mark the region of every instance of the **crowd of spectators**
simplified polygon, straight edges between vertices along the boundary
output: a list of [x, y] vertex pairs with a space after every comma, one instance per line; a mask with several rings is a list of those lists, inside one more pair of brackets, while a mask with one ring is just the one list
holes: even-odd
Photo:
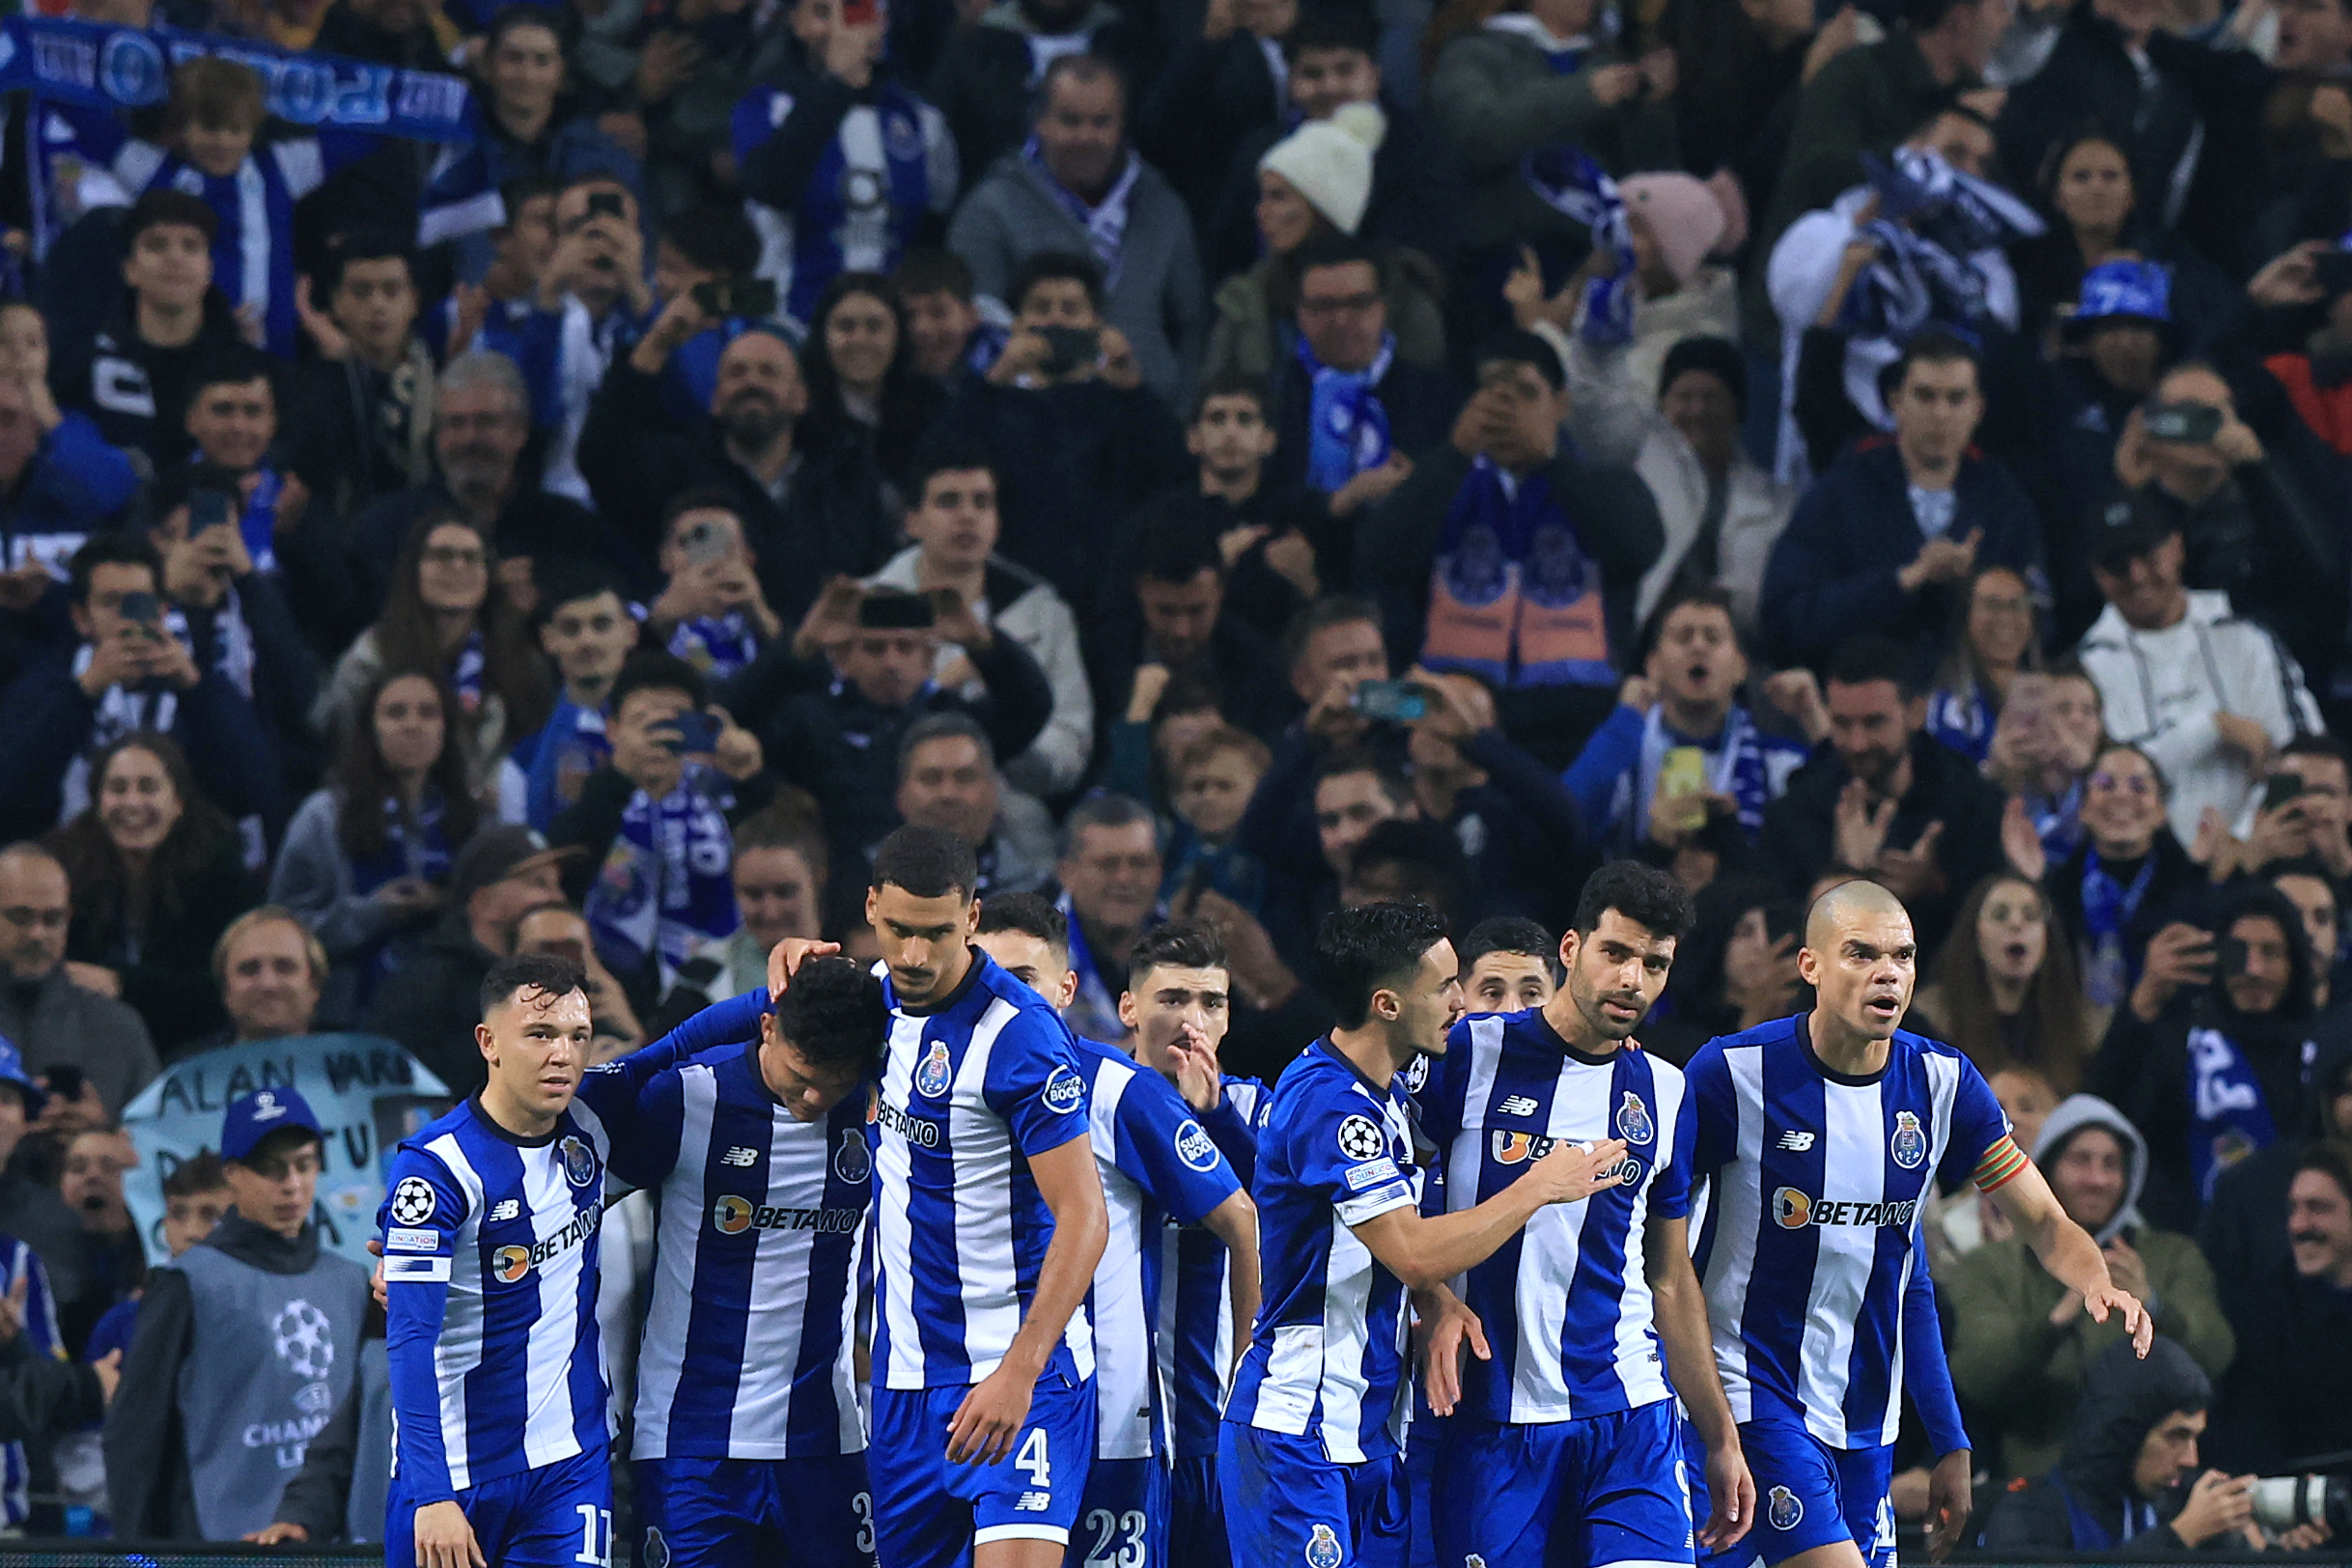
[[[1309, 934], [1333, 907], [1410, 896], [1492, 938], [1480, 1006], [1525, 1006], [1587, 870], [1623, 854], [1669, 867], [1703, 911], [1644, 1040], [1666, 1056], [1806, 1005], [1793, 956], [1807, 899], [1858, 875], [1901, 896], [1921, 938], [1914, 1026], [1958, 1046], [1990, 1077], [2055, 1189], [2168, 1340], [2136, 1368], [1984, 1205], [1955, 1199], [1929, 1227], [1950, 1358], [2005, 1547], [2083, 1545], [2081, 1498], [2115, 1538], [2168, 1526], [2193, 1547], [2251, 1528], [2245, 1476], [2352, 1446], [2352, 1029], [2343, 921], [2352, 865], [2352, 0], [1073, 0], [483, 4], [461, 0], [69, 0], [68, 16], [464, 77], [473, 97], [469, 146], [288, 123], [249, 64], [193, 51], [156, 103], [123, 111], [15, 91], [0, 175], [0, 1149], [1, 1423], [30, 1457], [1, 1525], [281, 1539], [336, 1534], [365, 1416], [364, 1304], [300, 1217], [327, 1149], [230, 1117], [219, 1155], [175, 1171], [163, 1236], [141, 1239], [123, 1209], [123, 1108], [167, 1066], [213, 1047], [342, 1029], [386, 1036], [462, 1096], [481, 1085], [473, 998], [498, 956], [557, 951], [587, 962], [602, 1053], [754, 985], [784, 936], [860, 942], [867, 856], [902, 822], [965, 836], [987, 896], [1046, 891], [1069, 917], [1078, 1032], [1115, 1042], [1129, 954], [1172, 913], [1218, 927], [1236, 986], [1227, 1070], [1269, 1078], [1329, 1022]], [[351, 1315], [332, 1427], [283, 1505], [215, 1514], [188, 1360], [205, 1293], [312, 1277]]]

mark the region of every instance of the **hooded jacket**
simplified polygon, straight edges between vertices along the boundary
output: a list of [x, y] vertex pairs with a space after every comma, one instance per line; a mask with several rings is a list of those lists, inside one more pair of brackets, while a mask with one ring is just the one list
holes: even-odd
[[2147, 1557], [2186, 1554], [2188, 1547], [2163, 1525], [2176, 1509], [2142, 1497], [2133, 1483], [2134, 1463], [2148, 1432], [2174, 1411], [2201, 1412], [2211, 1404], [2210, 1381], [2186, 1350], [2160, 1334], [2143, 1361], [2118, 1339], [2090, 1365], [2057, 1469], [2039, 1479], [2015, 1481], [1988, 1508], [1978, 1547], [1988, 1552], [2062, 1551]]
[[2213, 1267], [2222, 1306], [2243, 1341], [2258, 1319], [2265, 1291], [2286, 1266], [2290, 1253], [2284, 1215], [2295, 1163], [2309, 1144], [2322, 1137], [2352, 1138], [2352, 1127], [2332, 1127], [2326, 1122], [2335, 1095], [2352, 1088], [2352, 1003], [2338, 1003], [2313, 1022], [2317, 1050], [2310, 1070], [2304, 1120], [2296, 1134], [2223, 1172], [2201, 1218], [2197, 1239]]
[[[2058, 1462], [2066, 1414], [2082, 1401], [2101, 1353], [2124, 1337], [2119, 1318], [2101, 1326], [2080, 1312], [2063, 1328], [2052, 1328], [2048, 1316], [2067, 1293], [2022, 1238], [2012, 1237], [1974, 1248], [1947, 1272], [1940, 1287], [1951, 1306], [1948, 1356], [1956, 1386], [1996, 1476], [2036, 1476]], [[2219, 1305], [2210, 1270], [2190, 1237], [2149, 1228], [2137, 1206], [2150, 1164], [2144, 1141], [2116, 1107], [2096, 1096], [2077, 1094], [2060, 1103], [2046, 1121], [2031, 1155], [2047, 1170], [2073, 1135], [2090, 1126], [2109, 1130], [2124, 1144], [2129, 1162], [2123, 1200], [2093, 1238], [2103, 1246], [2119, 1240], [2139, 1252], [2146, 1271], [2148, 1302], [2160, 1333], [2180, 1346], [2206, 1374], [2216, 1375], [2230, 1362], [2235, 1341]]]
[[[2262, 1015], [2238, 1012], [2220, 978], [2190, 1004], [2144, 1023], [2126, 1006], [2119, 1009], [2092, 1063], [2087, 1087], [2112, 1099], [2146, 1140], [2150, 1169], [2142, 1202], [2151, 1222], [2183, 1232], [2195, 1230], [2205, 1194], [2199, 1190], [2200, 1167], [2206, 1161], [2225, 1168], [2268, 1146], [2290, 1140], [2306, 1117], [2305, 1072], [2312, 1031], [2312, 969], [2299, 914], [2290, 901], [2264, 882], [2233, 890], [2218, 904], [2211, 929], [2224, 939], [2237, 919], [2255, 913], [2276, 921], [2286, 937], [2290, 976], [2279, 1007]], [[2193, 1048], [2209, 1030], [2234, 1047], [2259, 1089], [2259, 1108], [2275, 1129], [2272, 1137], [2230, 1152], [2220, 1147], [2224, 1134], [2199, 1127], [2193, 1111], [2198, 1084], [2193, 1078]], [[2228, 1092], [2234, 1085], [2207, 1073], [2207, 1096]], [[2193, 1148], [2193, 1141], [2209, 1138], [2215, 1149]]]

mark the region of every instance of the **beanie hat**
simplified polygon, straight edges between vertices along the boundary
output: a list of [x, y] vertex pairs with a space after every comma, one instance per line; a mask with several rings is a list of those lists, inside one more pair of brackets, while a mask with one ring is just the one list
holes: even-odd
[[1271, 148], [1259, 160], [1258, 171], [1278, 173], [1299, 191], [1302, 198], [1340, 232], [1353, 236], [1360, 224], [1371, 196], [1374, 153], [1386, 134], [1386, 118], [1373, 103], [1343, 104], [1329, 120], [1308, 122]]
[[1705, 257], [1724, 238], [1727, 217], [1717, 194], [1704, 182], [1684, 173], [1642, 173], [1617, 182], [1629, 214], [1644, 217], [1659, 245], [1664, 263], [1681, 284], [1689, 285]]
[[1748, 400], [1748, 370], [1741, 350], [1723, 338], [1698, 335], [1677, 341], [1664, 357], [1657, 393], [1662, 399], [1677, 378], [1688, 371], [1701, 372], [1718, 378], [1730, 393], [1744, 418]]

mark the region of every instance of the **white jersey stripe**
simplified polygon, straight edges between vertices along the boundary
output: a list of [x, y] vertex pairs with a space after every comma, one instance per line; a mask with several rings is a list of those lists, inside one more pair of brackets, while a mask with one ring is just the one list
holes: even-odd
[[[1001, 1176], [1012, 1167], [1014, 1151], [1010, 1131], [1002, 1119], [989, 1110], [983, 1097], [993, 1047], [1017, 1011], [1001, 999], [993, 1000], [971, 1031], [970, 1045], [961, 1063], [947, 1111], [949, 1142], [956, 1167], [955, 1255], [960, 1266], [966, 1339], [1008, 1346], [1020, 1327], [1020, 1304], [995, 1283], [1014, 1274], [1012, 1183]], [[986, 1378], [1000, 1364], [1000, 1355], [974, 1360], [971, 1370], [974, 1380]]]
[[[643, 1457], [665, 1454], [669, 1420], [683, 1369], [692, 1305], [690, 1292], [655, 1289], [644, 1334], [639, 1393], [636, 1406], [635, 1452]], [[665, 1181], [658, 1226], [662, 1254], [657, 1266], [667, 1271], [673, 1263], [687, 1280], [694, 1276], [703, 1223], [701, 1192], [685, 1182]], [[699, 1172], [707, 1167], [716, 1096], [714, 1077], [707, 1067], [688, 1065], [679, 1075], [683, 1115], [677, 1168]]]
[[[920, 1327], [911, 1299], [911, 1281], [902, 1274], [895, 1290], [889, 1288], [890, 1270], [885, 1266], [877, 1273], [877, 1293], [887, 1321], [888, 1365], [878, 1370], [877, 1382], [891, 1387], [923, 1387], [925, 1372]], [[921, 1054], [924, 1018], [894, 1015], [881, 1099], [886, 1104], [904, 1104], [910, 1099], [912, 1071]], [[876, 1206], [878, 1248], [881, 1260], [905, 1260], [914, 1255], [911, 1219], [905, 1202], [879, 1201]], [[913, 1158], [911, 1147], [904, 1138], [885, 1136], [879, 1140], [876, 1176], [878, 1194], [905, 1193], [911, 1184]]]

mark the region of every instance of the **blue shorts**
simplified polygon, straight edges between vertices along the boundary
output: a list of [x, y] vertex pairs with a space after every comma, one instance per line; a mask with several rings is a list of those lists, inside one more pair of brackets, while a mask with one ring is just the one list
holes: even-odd
[[868, 1460], [880, 1559], [884, 1568], [944, 1568], [968, 1561], [973, 1546], [996, 1539], [1040, 1539], [1066, 1546], [1078, 1520], [1096, 1438], [1095, 1388], [1091, 1380], [1076, 1384], [1049, 1372], [1036, 1385], [1026, 1418], [1006, 1458], [992, 1466], [949, 1463], [945, 1456], [948, 1424], [971, 1389], [960, 1386], [909, 1390], [874, 1388]]
[[1394, 1453], [1358, 1465], [1329, 1460], [1319, 1438], [1272, 1433], [1228, 1419], [1221, 1425], [1218, 1471], [1233, 1558], [1250, 1566], [1304, 1563], [1307, 1568], [1403, 1568], [1407, 1547], [1408, 1503], [1402, 1456]]
[[1071, 1534], [1064, 1568], [1167, 1568], [1171, 1561], [1190, 1562], [1169, 1557], [1170, 1475], [1165, 1460], [1157, 1458], [1106, 1460], [1097, 1456], [1089, 1468], [1078, 1527]]
[[638, 1568], [867, 1568], [875, 1563], [873, 1510], [863, 1452], [785, 1460], [747, 1460], [668, 1457], [633, 1461], [639, 1535]]
[[[502, 1568], [571, 1568], [611, 1562], [612, 1497], [608, 1449], [601, 1446], [590, 1452], [485, 1482], [456, 1495], [486, 1560]], [[414, 1514], [418, 1505], [397, 1474], [389, 1484], [384, 1546], [387, 1568], [415, 1568]]]
[[1176, 1459], [1173, 1467], [1169, 1532], [1169, 1562], [1187, 1568], [1232, 1568], [1232, 1558], [1218, 1483], [1217, 1457], [1212, 1454]]
[[1539, 1568], [1553, 1560], [1587, 1565], [1694, 1563], [1693, 1518], [1678, 1418], [1671, 1399], [1633, 1409], [1557, 1422], [1512, 1424], [1455, 1417], [1441, 1460], [1434, 1491], [1437, 1561], [1447, 1564], [1480, 1559], [1490, 1568]]
[[1410, 1527], [1407, 1568], [1439, 1568], [1432, 1525], [1435, 1516], [1434, 1490], [1441, 1454], [1453, 1429], [1452, 1418], [1434, 1415], [1416, 1387], [1405, 1446], [1405, 1465], [1408, 1490]]
[[[1890, 1490], [1892, 1472], [1892, 1446], [1853, 1449], [1833, 1449], [1796, 1422], [1767, 1417], [1740, 1424], [1742, 1444], [1757, 1494], [1757, 1518], [1748, 1534], [1727, 1551], [1700, 1558], [1701, 1568], [1746, 1568], [1756, 1562], [1774, 1566], [1805, 1552], [1846, 1539], [1858, 1546], [1866, 1568], [1894, 1568], [1896, 1536]], [[1693, 1494], [1694, 1517], [1702, 1522], [1710, 1512], [1702, 1446], [1686, 1422], [1684, 1442]]]

